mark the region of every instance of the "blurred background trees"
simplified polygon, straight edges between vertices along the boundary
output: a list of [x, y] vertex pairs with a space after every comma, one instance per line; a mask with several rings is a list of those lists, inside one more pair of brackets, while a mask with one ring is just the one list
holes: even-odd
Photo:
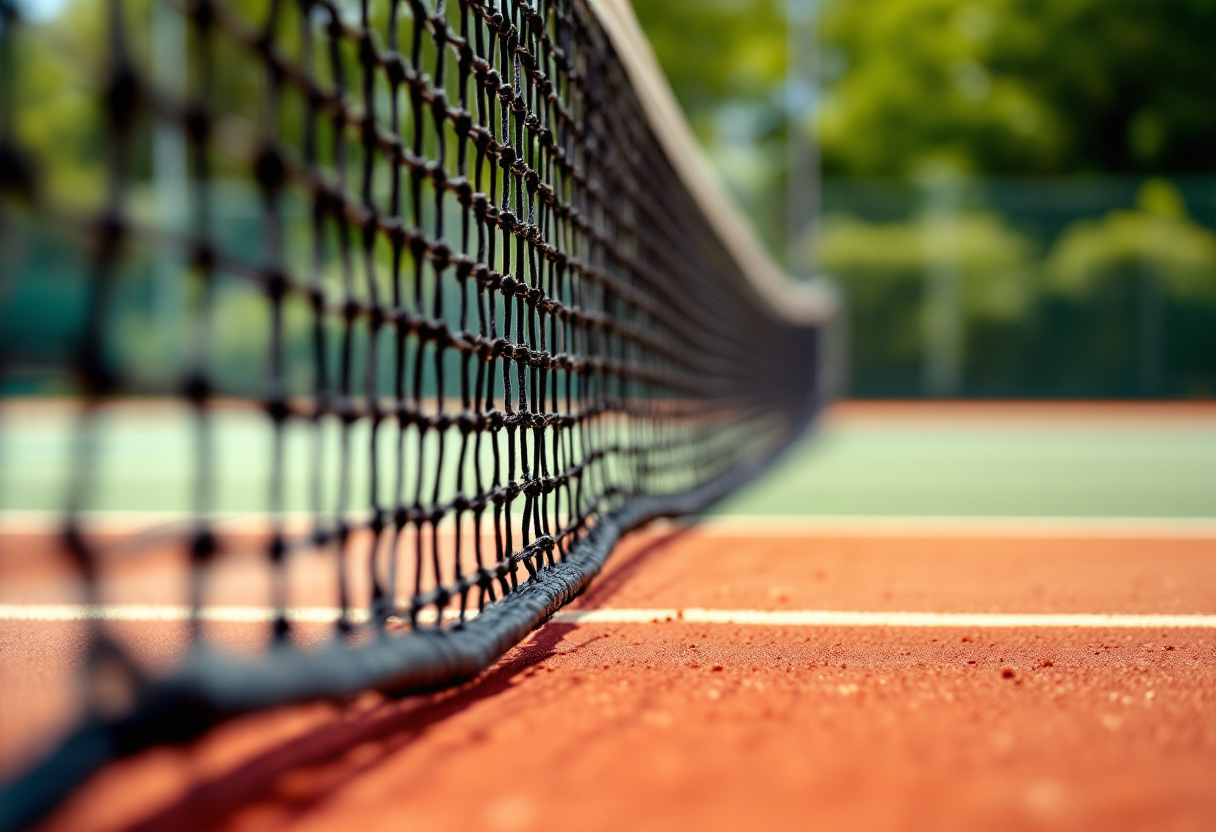
[[1208, 0], [887, 0], [836, 0], [825, 5], [821, 28], [828, 95], [820, 122], [824, 173], [858, 175], [909, 175], [931, 164], [946, 164], [967, 172], [994, 175], [1177, 174], [1216, 172], [1216, 112], [1210, 101], [1216, 85], [1216, 63], [1209, 58], [1216, 31], [1216, 4]]
[[[1216, 0], [819, 0], [818, 108], [803, 124], [787, 116], [786, 0], [636, 0], [636, 12], [698, 137], [726, 183], [753, 218], [761, 237], [795, 274], [826, 273], [840, 284], [848, 305], [853, 394], [870, 396], [1216, 396], [1216, 60]], [[45, 188], [95, 206], [104, 196], [105, 149], [90, 66], [101, 66], [104, 20], [99, 0], [20, 0], [29, 36], [17, 40], [19, 137], [43, 162]], [[17, 346], [36, 360], [57, 360], [86, 305], [78, 275], [84, 256], [49, 231], [7, 227], [0, 273], [0, 348]], [[818, 233], [787, 231], [785, 190], [791, 130], [818, 144], [822, 171]], [[173, 266], [147, 259], [122, 292], [132, 316], [124, 352], [153, 354], [156, 274]], [[214, 90], [239, 117], [255, 124], [261, 70], [236, 54], [218, 62]], [[131, 194], [137, 216], [160, 212], [165, 196], [154, 189], [154, 136], [139, 134], [135, 164], [150, 186]], [[255, 194], [228, 198], [232, 211], [218, 225], [235, 243], [257, 232], [246, 223]], [[133, 27], [133, 57], [148, 68], [157, 60], [146, 28]], [[268, 0], [225, 0], [250, 20], [262, 19]], [[151, 20], [157, 0], [124, 0], [129, 17]], [[282, 127], [290, 131], [303, 121], [298, 102], [287, 102]], [[387, 0], [371, 0], [375, 15], [387, 9]], [[294, 50], [293, 22], [284, 43]]]
[[[963, 172], [988, 175], [1207, 174], [1216, 172], [1216, 108], [1211, 107], [1216, 74], [1211, 52], [1216, 30], [1216, 0], [822, 0], [819, 21], [822, 100], [818, 129], [824, 175], [909, 176], [943, 164]], [[779, 140], [784, 127], [783, 92], [786, 62], [782, 0], [658, 0], [634, 5], [682, 106], [702, 139], [717, 153], [745, 135], [763, 142]]]
[[664, 0], [635, 6], [675, 90], [728, 186], [735, 191], [776, 253], [789, 249], [783, 230], [786, 130], [813, 130], [821, 154], [823, 215], [817, 239], [796, 240], [788, 265], [798, 274], [821, 270], [839, 281], [848, 303], [855, 395], [1088, 396], [1212, 396], [1216, 388], [1216, 64], [1209, 58], [1216, 34], [1216, 0], [826, 0], [819, 5], [819, 108], [813, 123], [789, 125], [784, 110], [786, 52], [780, 3], [739, 0]]

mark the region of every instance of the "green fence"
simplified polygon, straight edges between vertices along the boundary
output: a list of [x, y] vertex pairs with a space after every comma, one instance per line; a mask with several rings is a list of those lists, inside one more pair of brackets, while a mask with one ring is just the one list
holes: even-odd
[[861, 396], [1070, 397], [1208, 397], [1216, 390], [1216, 180], [938, 180], [915, 184], [829, 180], [823, 186], [824, 215], [813, 248], [821, 269], [841, 283], [849, 310], [852, 393]]

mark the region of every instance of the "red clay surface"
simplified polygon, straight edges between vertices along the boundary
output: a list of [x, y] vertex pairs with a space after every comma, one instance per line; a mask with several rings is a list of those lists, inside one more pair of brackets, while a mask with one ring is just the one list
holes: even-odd
[[[45, 827], [57, 830], [587, 829], [1212, 829], [1216, 802], [1216, 631], [778, 628], [676, 623], [547, 625], [479, 680], [456, 692], [398, 702], [367, 694], [348, 704], [284, 708], [231, 723], [189, 749], [158, 749], [110, 768], [85, 787]], [[641, 538], [622, 551], [580, 604], [586, 608], [678, 607], [1013, 612], [1216, 613], [1216, 541], [776, 538], [757, 542], [692, 532], [653, 546]], [[79, 651], [78, 626], [9, 622], [0, 633], [0, 753], [9, 768], [71, 703], [65, 676]], [[181, 626], [128, 624], [119, 629], [152, 663], [181, 649]], [[225, 640], [250, 645], [263, 628], [228, 625]]]

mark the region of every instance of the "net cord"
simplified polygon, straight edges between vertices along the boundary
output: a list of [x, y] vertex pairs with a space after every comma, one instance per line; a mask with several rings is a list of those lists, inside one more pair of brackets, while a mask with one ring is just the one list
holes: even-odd
[[588, 0], [589, 5], [604, 28], [636, 92], [655, 135], [665, 151], [676, 172], [735, 261], [754, 295], [775, 318], [798, 324], [829, 324], [838, 318], [840, 301], [828, 281], [821, 277], [797, 283], [772, 259], [724, 188], [701, 148], [679, 106], [649, 42], [641, 29], [629, 0]]

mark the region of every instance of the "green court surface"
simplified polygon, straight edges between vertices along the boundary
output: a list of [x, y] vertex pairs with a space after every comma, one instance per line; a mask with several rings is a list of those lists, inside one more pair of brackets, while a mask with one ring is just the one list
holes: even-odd
[[[940, 422], [833, 418], [758, 482], [719, 507], [717, 513], [741, 515], [1143, 517], [1216, 517], [1216, 421], [1010, 421], [944, 420]], [[105, 422], [90, 508], [106, 511], [189, 511], [192, 498], [192, 429], [187, 413], [159, 406]], [[37, 406], [4, 412], [0, 433], [0, 510], [54, 511], [62, 506], [73, 452], [70, 410]], [[252, 411], [231, 411], [217, 416], [215, 512], [264, 511], [267, 507], [272, 435], [264, 417]], [[311, 450], [317, 438], [304, 430], [286, 436], [285, 508], [292, 511], [310, 510]], [[367, 506], [367, 435], [357, 431], [351, 441], [351, 489], [346, 506]], [[336, 433], [321, 440], [325, 484], [336, 483], [339, 441]], [[319, 496], [326, 510], [336, 509], [341, 496], [328, 486]], [[380, 448], [386, 471], [392, 471], [393, 444], [387, 440]], [[391, 481], [381, 480], [389, 503]]]
[[913, 425], [828, 423], [817, 435], [803, 442], [767, 476], [721, 506], [720, 513], [752, 515], [896, 515], [1092, 517], [1216, 517], [1216, 425], [1164, 422], [1157, 424], [1021, 424], [1010, 422], [927, 425], [920, 420]]

